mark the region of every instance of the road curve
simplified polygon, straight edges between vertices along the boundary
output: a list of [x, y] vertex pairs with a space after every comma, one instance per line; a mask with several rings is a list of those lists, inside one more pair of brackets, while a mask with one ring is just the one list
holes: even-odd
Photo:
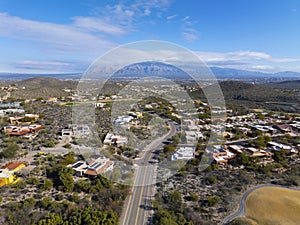
[[253, 187], [252, 188], [247, 190], [243, 195], [240, 201], [238, 210], [233, 214], [230, 215], [223, 220], [222, 225], [226, 225], [227, 224], [233, 220], [237, 218], [242, 217], [245, 215], [245, 203], [248, 196], [254, 191], [261, 188], [266, 187], [274, 187], [285, 188], [295, 190], [300, 190], [300, 188], [294, 187], [284, 186], [280, 185], [268, 184], [264, 184], [260, 185]]

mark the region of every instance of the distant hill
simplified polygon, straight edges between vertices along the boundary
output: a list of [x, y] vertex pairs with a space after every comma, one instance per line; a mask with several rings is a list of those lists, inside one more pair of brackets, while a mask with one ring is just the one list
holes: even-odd
[[243, 70], [226, 68], [212, 67], [210, 68], [217, 78], [222, 79], [267, 79], [277, 79], [282, 78], [286, 79], [291, 78], [295, 79], [300, 78], [300, 73], [288, 71], [275, 73], [267, 73], [252, 71]]
[[0, 73], [0, 81], [7, 81], [5, 80], [11, 81], [15, 81], [27, 79], [35, 77], [50, 77], [60, 79], [78, 79], [81, 77], [82, 73], [73, 73], [55, 74], [35, 74], [17, 73]]
[[[263, 84], [254, 84], [237, 81], [224, 81], [219, 83], [224, 95], [225, 101], [227, 106], [235, 109], [242, 110], [246, 111], [250, 109], [257, 109], [259, 108], [279, 111], [283, 111], [296, 112], [299, 106], [300, 98], [297, 94], [293, 93], [286, 92], [280, 89], [276, 89], [267, 85]], [[204, 94], [202, 90], [198, 90], [191, 93], [192, 97], [197, 99], [201, 99], [205, 100]], [[283, 104], [290, 104], [288, 106]]]
[[299, 101], [299, 97], [295, 95], [291, 94], [285, 93], [283, 91], [275, 89], [266, 85], [260, 84], [253, 84], [236, 81], [225, 81], [220, 83], [221, 88], [227, 100], [240, 100], [244, 101], [263, 102], [294, 102], [292, 103]]
[[300, 80], [292, 80], [294, 81], [290, 81], [276, 82], [268, 83], [267, 85], [274, 88], [283, 89], [292, 89], [299, 90], [300, 93]]
[[12, 82], [20, 89], [12, 92], [12, 97], [15, 98], [33, 98], [40, 97], [44, 98], [55, 97], [66, 96], [70, 94], [64, 91], [65, 87], [67, 89], [76, 89], [77, 85], [77, 81], [65, 81], [54, 78], [46, 77], [34, 77], [36, 78], [32, 78], [16, 82]]

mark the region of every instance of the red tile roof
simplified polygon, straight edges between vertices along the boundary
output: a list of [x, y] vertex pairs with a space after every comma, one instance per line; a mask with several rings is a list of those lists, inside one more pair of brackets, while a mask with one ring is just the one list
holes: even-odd
[[22, 162], [11, 162], [2, 167], [2, 169], [14, 170], [21, 165], [25, 163]]

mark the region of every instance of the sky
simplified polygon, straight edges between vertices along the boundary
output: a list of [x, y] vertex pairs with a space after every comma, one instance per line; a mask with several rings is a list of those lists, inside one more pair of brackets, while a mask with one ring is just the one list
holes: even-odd
[[44, 1], [38, 0], [0, 0], [0, 72], [23, 73], [76, 73], [84, 72], [95, 59], [111, 49], [126, 43], [145, 40], [155, 40], [168, 41], [184, 47], [192, 51], [209, 66], [232, 68], [268, 72], [291, 71], [300, 71], [300, 0], [168, 0], [133, 0], [129, 1], [99, 0], [83, 0], [79, 1], [61, 0]]

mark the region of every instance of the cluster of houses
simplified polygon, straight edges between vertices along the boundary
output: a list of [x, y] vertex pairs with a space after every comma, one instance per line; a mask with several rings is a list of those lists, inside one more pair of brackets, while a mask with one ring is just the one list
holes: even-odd
[[39, 131], [43, 128], [43, 126], [38, 124], [34, 123], [38, 121], [40, 115], [34, 114], [26, 114], [22, 116], [12, 116], [7, 119], [10, 124], [10, 125], [4, 127], [3, 129], [4, 133], [8, 134], [11, 136], [21, 136], [30, 139], [32, 139], [37, 136]]
[[[172, 156], [172, 160], [183, 159], [190, 159], [195, 157], [195, 150], [191, 147], [200, 140], [205, 140], [204, 131], [212, 131], [228, 138], [234, 138], [235, 134], [230, 132], [221, 132], [222, 126], [226, 129], [234, 128], [245, 135], [247, 140], [247, 135], [252, 135], [253, 131], [257, 130], [263, 135], [274, 137], [286, 134], [288, 134], [293, 137], [299, 135], [300, 125], [300, 117], [290, 118], [289, 117], [275, 114], [271, 115], [264, 114], [264, 118], [260, 119], [257, 113], [250, 113], [246, 115], [228, 117], [228, 121], [220, 125], [214, 125], [209, 123], [211, 119], [201, 120], [197, 119], [191, 120], [184, 120], [183, 123], [186, 129], [185, 134], [186, 146], [181, 146]], [[294, 154], [298, 152], [300, 146], [292, 146], [273, 141], [268, 142], [266, 148], [245, 147], [241, 145], [232, 144], [227, 140], [228, 144], [212, 146], [214, 147], [211, 149], [207, 149], [213, 156], [214, 161], [218, 164], [227, 164], [229, 160], [233, 159], [239, 154], [245, 153], [253, 157], [261, 157], [269, 160], [273, 155], [273, 151], [279, 151], [284, 150]]]
[[1, 103], [0, 106], [0, 117], [3, 117], [8, 116], [14, 114], [21, 114], [25, 113], [25, 111], [21, 105], [20, 102], [13, 102], [9, 103]]

